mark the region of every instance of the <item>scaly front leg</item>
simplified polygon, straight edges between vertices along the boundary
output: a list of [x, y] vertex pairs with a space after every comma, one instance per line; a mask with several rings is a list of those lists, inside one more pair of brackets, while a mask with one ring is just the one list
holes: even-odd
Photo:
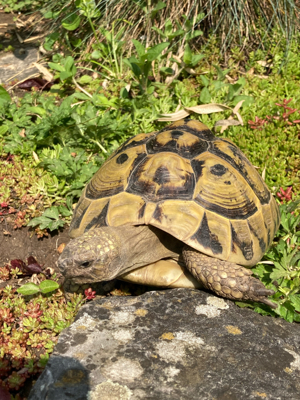
[[201, 282], [206, 288], [211, 290], [220, 296], [223, 297], [235, 300], [250, 300], [265, 303], [274, 309], [278, 306], [266, 298], [272, 295], [276, 292], [266, 289], [266, 288], [261, 281], [251, 276], [254, 272], [239, 265], [207, 256], [199, 252], [188, 246], [183, 247], [183, 257], [187, 268], [195, 278]]

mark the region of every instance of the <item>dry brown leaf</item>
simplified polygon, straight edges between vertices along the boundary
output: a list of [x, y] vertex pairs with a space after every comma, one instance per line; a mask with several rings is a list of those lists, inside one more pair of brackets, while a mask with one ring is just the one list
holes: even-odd
[[45, 50], [43, 46], [41, 44], [39, 47], [39, 52], [45, 55], [45, 54], [52, 53], [49, 51]]
[[43, 76], [43, 78], [49, 82], [53, 81], [54, 77], [52, 73], [50, 73], [48, 69], [43, 66], [39, 64], [34, 62], [33, 64], [39, 71]]
[[254, 75], [254, 76], [259, 78], [262, 79], [268, 79], [268, 76], [264, 75]]
[[42, 38], [46, 36], [46, 32], [45, 34], [40, 35], [29, 38], [25, 40], [24, 39], [24, 43], [32, 42], [32, 41]]
[[251, 75], [257, 77], [261, 79], [268, 79], [268, 76], [266, 75], [260, 75], [254, 74], [254, 68], [251, 68], [249, 71], [245, 72], [239, 71], [240, 74], [245, 75]]
[[234, 79], [228, 75], [225, 75], [225, 76], [230, 83], [236, 82], [235, 81], [235, 79]]
[[181, 106], [181, 101], [179, 98], [179, 103], [177, 107], [176, 108], [175, 113], [179, 111]]
[[[25, 25], [21, 20], [17, 20], [15, 23], [16, 27], [19, 28], [26, 26]], [[2, 25], [1, 23], [0, 26]]]
[[265, 182], [266, 172], [266, 166], [265, 166], [262, 172], [262, 178]]
[[[222, 126], [221, 132], [226, 129], [227, 126], [232, 125], [243, 125], [243, 121], [241, 115], [237, 112], [245, 100], [241, 100], [233, 109], [225, 105], [216, 103], [206, 104], [190, 107], [186, 107], [182, 110], [175, 111], [177, 112], [170, 114], [162, 114], [158, 121], [170, 121], [174, 122], [184, 118], [188, 116], [193, 112], [200, 114], [209, 114], [217, 112], [222, 112], [228, 110], [232, 110], [232, 115], [225, 121], [232, 120], [236, 122], [231, 123], [216, 125], [214, 126]], [[237, 115], [238, 121], [233, 120], [233, 115]]]
[[63, 243], [59, 245], [57, 249], [57, 251], [60, 255], [61, 254], [66, 246], [66, 245], [67, 244]]
[[172, 114], [161, 114], [161, 117], [158, 119], [157, 120], [162, 122], [165, 121], [170, 121], [172, 122], [177, 121], [181, 119], [183, 119], [190, 115], [190, 113], [184, 110], [181, 110], [177, 112]]
[[258, 64], [264, 67], [273, 67], [273, 65], [270, 61], [260, 60], [256, 62], [258, 63]]
[[237, 103], [235, 107], [233, 109], [233, 113], [235, 113], [240, 109], [242, 105], [245, 100], [241, 100], [241, 101]]
[[25, 42], [24, 41], [20, 35], [16, 32], [15, 33], [19, 42], [21, 43]]
[[196, 71], [194, 69], [187, 67], [183, 68], [190, 74], [192, 75], [196, 75]]
[[24, 138], [25, 137], [26, 137], [25, 133], [25, 129], [23, 128], [19, 133], [20, 136]]
[[233, 114], [235, 114], [240, 122], [241, 124], [242, 126], [243, 124], [243, 120], [241, 116], [238, 112], [238, 111], [241, 107], [243, 103], [246, 100], [241, 100], [241, 101], [237, 103], [233, 110]]
[[40, 161], [37, 154], [36, 155], [35, 151], [31, 152], [33, 153], [33, 157], [35, 161], [36, 162], [40, 162]]
[[38, 277], [37, 274], [33, 274], [29, 280], [29, 282], [31, 282], [37, 285], [39, 285], [41, 281]]
[[220, 112], [228, 110], [231, 110], [231, 108], [225, 105], [220, 104], [216, 103], [212, 103], [210, 104], [206, 104], [190, 107], [185, 107], [185, 110], [195, 112], [199, 114], [210, 114], [216, 112]]

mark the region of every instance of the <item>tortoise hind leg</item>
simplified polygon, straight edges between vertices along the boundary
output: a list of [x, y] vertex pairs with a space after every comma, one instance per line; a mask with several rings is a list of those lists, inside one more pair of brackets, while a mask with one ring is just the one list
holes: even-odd
[[212, 257], [207, 256], [199, 252], [188, 246], [183, 247], [183, 257], [187, 268], [195, 278], [202, 282], [204, 287], [211, 290], [220, 296], [235, 300], [249, 300], [264, 303], [273, 308], [278, 306], [266, 298], [268, 296], [273, 295], [274, 291], [266, 289], [262, 282], [251, 276], [253, 273], [252, 271], [234, 263], [220, 260]]

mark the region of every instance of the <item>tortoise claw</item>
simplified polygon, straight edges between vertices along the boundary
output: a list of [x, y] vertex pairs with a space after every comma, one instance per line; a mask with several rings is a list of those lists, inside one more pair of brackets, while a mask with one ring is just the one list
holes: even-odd
[[277, 304], [273, 302], [266, 298], [258, 298], [256, 301], [267, 305], [271, 307], [272, 309], [276, 309], [278, 306]]
[[275, 292], [266, 288], [265, 287], [262, 283], [262, 282], [252, 277], [249, 277], [251, 281], [250, 283], [250, 287], [249, 291], [247, 295], [249, 300], [260, 302], [265, 304], [269, 306], [274, 309], [276, 309], [278, 305], [274, 303], [268, 299], [266, 297], [271, 296], [276, 293]]

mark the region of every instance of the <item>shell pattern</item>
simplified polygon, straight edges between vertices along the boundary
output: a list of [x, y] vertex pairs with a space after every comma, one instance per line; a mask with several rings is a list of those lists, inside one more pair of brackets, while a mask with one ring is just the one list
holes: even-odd
[[77, 237], [93, 227], [148, 224], [160, 228], [204, 254], [246, 266], [252, 266], [257, 263], [270, 245], [280, 222], [279, 210], [276, 202], [258, 173], [238, 147], [229, 140], [216, 138], [205, 124], [193, 120], [180, 120], [158, 132], [137, 135], [126, 142], [103, 164], [85, 188], [76, 208], [70, 229], [70, 237]]

